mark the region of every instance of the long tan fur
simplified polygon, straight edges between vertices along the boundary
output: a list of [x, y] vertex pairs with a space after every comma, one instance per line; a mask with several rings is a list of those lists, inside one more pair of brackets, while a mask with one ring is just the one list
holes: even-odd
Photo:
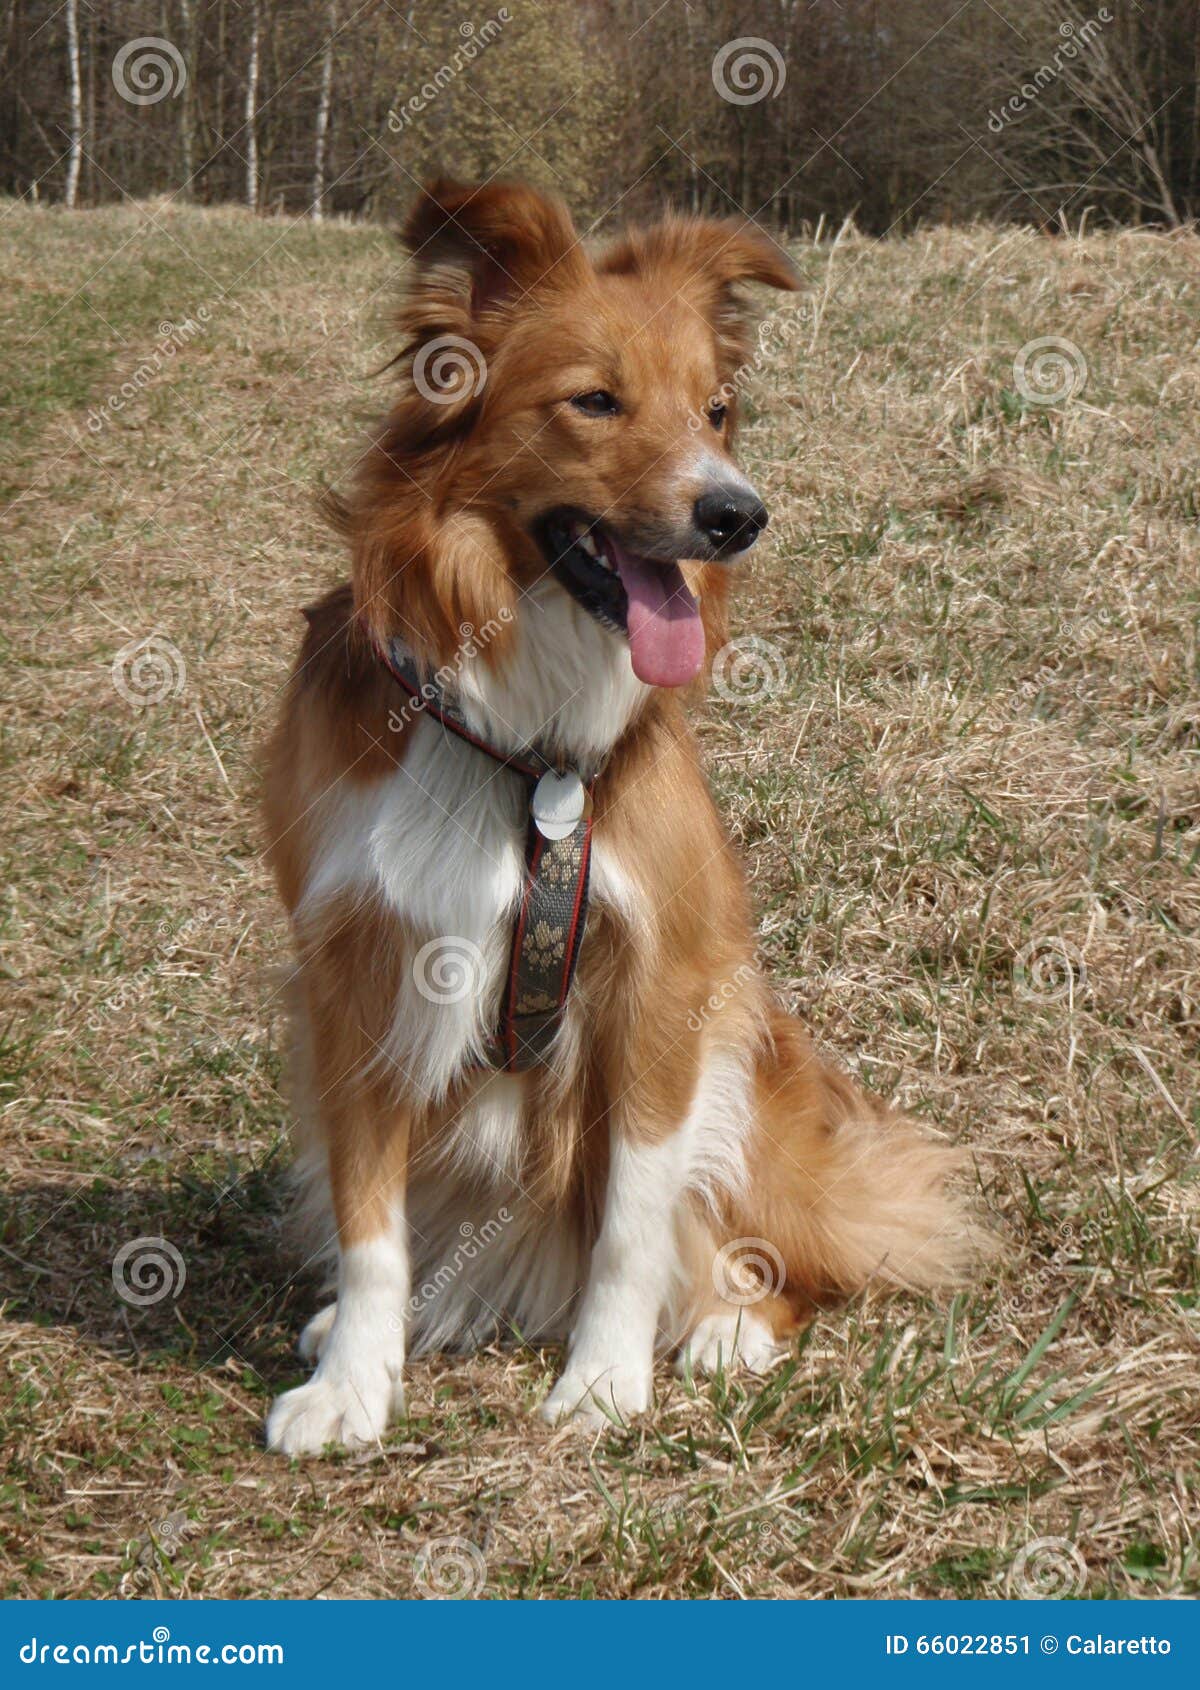
[[[456, 1128], [494, 1079], [468, 1064], [439, 1087], [397, 1062], [396, 996], [428, 933], [370, 886], [347, 885], [309, 896], [336, 820], [401, 778], [419, 726], [397, 718], [398, 690], [375, 658], [370, 639], [397, 632], [430, 664], [451, 661], [463, 628], [495, 630], [477, 663], [519, 697], [522, 619], [546, 567], [529, 530], [552, 479], [556, 498], [649, 521], [670, 499], [688, 437], [658, 396], [684, 381], [697, 408], [719, 389], [730, 401], [728, 425], [704, 450], [727, 457], [736, 418], [735, 372], [747, 349], [739, 282], [795, 287], [790, 265], [758, 231], [682, 218], [630, 235], [593, 262], [581, 249], [564, 207], [517, 185], [466, 189], [438, 183], [421, 197], [406, 231], [413, 264], [402, 320], [401, 391], [338, 514], [353, 556], [353, 580], [314, 606], [268, 762], [266, 806], [271, 862], [297, 934], [300, 1056], [308, 1093], [306, 1162], [342, 1249], [381, 1237], [406, 1196], [432, 1216], [460, 1190], [485, 1206], [479, 1170], [462, 1174]], [[660, 1343], [681, 1343], [704, 1315], [749, 1305], [779, 1339], [821, 1304], [871, 1285], [934, 1288], [960, 1276], [973, 1245], [971, 1221], [947, 1187], [954, 1154], [817, 1058], [805, 1030], [777, 1007], [754, 962], [753, 923], [742, 872], [708, 793], [679, 691], [651, 690], [610, 750], [595, 796], [595, 847], [629, 897], [596, 895], [555, 1067], [520, 1079], [520, 1141], [508, 1176], [536, 1241], [559, 1216], [561, 1256], [577, 1302], [603, 1211], [607, 1172], [618, 1142], [664, 1142], [687, 1116], [704, 1074], [725, 1076], [704, 1129], [706, 1167], [664, 1226], [678, 1226], [680, 1279], [663, 1314]], [[444, 335], [471, 341], [487, 364], [485, 386], [432, 403], [410, 378], [415, 349]], [[639, 393], [626, 425], [586, 434], [555, 397], [554, 368], [565, 391], [616, 361], [613, 377]], [[683, 571], [701, 601], [710, 656], [727, 638], [729, 569], [709, 562]]]

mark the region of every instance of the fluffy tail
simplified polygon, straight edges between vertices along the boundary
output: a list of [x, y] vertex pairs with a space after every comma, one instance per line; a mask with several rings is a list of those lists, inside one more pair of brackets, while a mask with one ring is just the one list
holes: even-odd
[[963, 1158], [920, 1131], [915, 1125], [818, 1060], [800, 1024], [777, 1012], [757, 1072], [757, 1121], [747, 1152], [750, 1176], [746, 1196], [735, 1200], [729, 1222], [740, 1238], [758, 1240], [768, 1246], [763, 1259], [784, 1265], [785, 1284], [778, 1288], [796, 1313], [855, 1294], [871, 1283], [924, 1290], [959, 1282], [986, 1240], [950, 1183]]

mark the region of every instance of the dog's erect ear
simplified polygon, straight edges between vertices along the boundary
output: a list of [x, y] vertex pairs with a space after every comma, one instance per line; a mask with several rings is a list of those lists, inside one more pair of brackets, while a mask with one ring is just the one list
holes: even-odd
[[692, 301], [708, 317], [726, 353], [733, 358], [743, 349], [747, 309], [735, 290], [740, 282], [754, 282], [788, 291], [797, 291], [801, 283], [793, 264], [781, 247], [752, 223], [673, 216], [647, 228], [628, 232], [596, 264], [600, 273], [638, 275]]
[[410, 213], [402, 236], [419, 271], [441, 270], [457, 275], [468, 296], [465, 302], [473, 317], [486, 309], [512, 303], [537, 287], [569, 286], [587, 265], [568, 211], [561, 201], [516, 182], [493, 182], [478, 187], [439, 180], [426, 186]]

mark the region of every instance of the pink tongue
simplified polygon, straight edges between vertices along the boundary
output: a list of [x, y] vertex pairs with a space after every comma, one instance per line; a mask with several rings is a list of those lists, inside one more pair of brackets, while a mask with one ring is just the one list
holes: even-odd
[[608, 542], [628, 599], [627, 624], [633, 670], [639, 679], [649, 685], [671, 687], [685, 685], [698, 674], [705, 656], [705, 637], [698, 604], [686, 585], [678, 565], [650, 563], [627, 551], [609, 536]]

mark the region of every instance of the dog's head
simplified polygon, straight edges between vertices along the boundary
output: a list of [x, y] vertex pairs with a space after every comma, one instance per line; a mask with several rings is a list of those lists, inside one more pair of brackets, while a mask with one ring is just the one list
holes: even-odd
[[736, 372], [746, 356], [744, 313], [735, 288], [745, 280], [793, 290], [798, 284], [788, 260], [768, 237], [749, 226], [677, 217], [628, 235], [594, 259], [587, 257], [564, 206], [521, 185], [433, 185], [420, 198], [404, 230], [413, 268], [402, 320], [407, 345], [398, 358], [405, 388], [351, 508], [359, 607], [381, 632], [397, 631], [442, 659], [459, 623], [518, 615], [522, 594], [547, 573], [590, 614], [628, 642], [634, 673], [649, 685], [676, 686], [693, 679], [705, 657], [699, 599], [717, 588], [725, 564], [752, 545], [767, 522], [766, 507], [730, 455], [737, 408]]

